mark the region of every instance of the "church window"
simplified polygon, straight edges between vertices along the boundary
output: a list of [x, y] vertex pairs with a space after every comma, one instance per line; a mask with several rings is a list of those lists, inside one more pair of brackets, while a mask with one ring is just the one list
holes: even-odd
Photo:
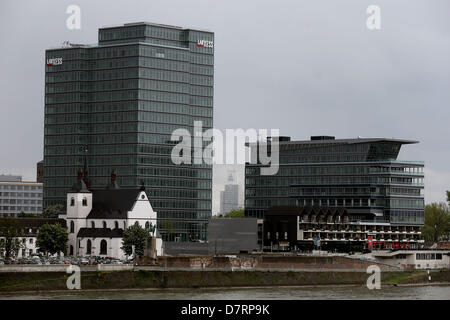
[[101, 240], [100, 247], [100, 254], [102, 255], [106, 255], [107, 253], [107, 244], [106, 240]]

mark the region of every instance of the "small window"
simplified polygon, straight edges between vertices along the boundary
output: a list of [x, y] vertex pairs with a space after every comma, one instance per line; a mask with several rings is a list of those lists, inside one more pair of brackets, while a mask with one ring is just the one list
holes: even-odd
[[95, 228], [95, 223], [93, 220], [91, 223], [91, 227], [94, 228]]
[[115, 221], [115, 229], [118, 229], [119, 228], [119, 224], [118, 221]]
[[145, 224], [145, 229], [148, 229], [150, 226], [148, 220]]
[[87, 254], [91, 254], [92, 248], [92, 243], [90, 239], [88, 239], [87, 242], [87, 248], [86, 252]]
[[106, 221], [103, 221], [103, 228], [107, 228], [107, 224]]
[[82, 202], [82, 206], [87, 206], [87, 198], [85, 197], [83, 197]]
[[142, 194], [141, 199], [145, 199], [145, 195], [143, 195]]
[[70, 224], [70, 233], [74, 233], [74, 221], [71, 221]]
[[107, 253], [107, 241], [105, 240], [101, 240], [100, 247], [100, 254], [102, 255], [106, 255]]
[[72, 197], [70, 201], [70, 206], [74, 206], [75, 204], [75, 199]]

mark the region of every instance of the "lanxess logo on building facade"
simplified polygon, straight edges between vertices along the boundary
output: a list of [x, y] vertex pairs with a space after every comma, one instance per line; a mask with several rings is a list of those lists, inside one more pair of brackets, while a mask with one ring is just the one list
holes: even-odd
[[47, 59], [47, 66], [51, 66], [60, 65], [62, 64], [62, 58], [49, 58], [51, 59]]

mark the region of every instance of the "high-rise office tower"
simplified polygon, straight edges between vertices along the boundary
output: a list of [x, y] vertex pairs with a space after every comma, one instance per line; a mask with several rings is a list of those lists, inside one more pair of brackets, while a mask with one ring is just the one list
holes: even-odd
[[186, 241], [190, 239], [206, 239], [206, 220], [211, 216], [212, 172], [211, 164], [173, 164], [171, 154], [175, 141], [171, 141], [172, 132], [181, 127], [193, 132], [194, 121], [202, 121], [203, 131], [213, 127], [214, 33], [211, 32], [150, 23], [131, 23], [118, 26], [99, 28], [99, 43], [94, 45], [79, 45], [66, 43], [63, 47], [46, 50], [44, 166], [44, 206], [64, 202], [78, 169], [82, 168], [86, 157], [89, 179], [92, 189], [103, 188], [107, 185], [112, 169], [117, 175], [117, 181], [121, 187], [138, 187], [143, 182], [154, 210], [158, 212], [160, 228], [164, 240]]
[[228, 183], [220, 194], [220, 213], [225, 214], [229, 212], [234, 209], [238, 209], [239, 186], [236, 184], [234, 184], [234, 176], [232, 172], [229, 172], [228, 179]]

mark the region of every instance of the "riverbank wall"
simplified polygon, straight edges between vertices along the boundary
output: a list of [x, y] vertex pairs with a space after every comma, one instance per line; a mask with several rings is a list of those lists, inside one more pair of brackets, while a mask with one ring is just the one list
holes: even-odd
[[[206, 271], [202, 270], [194, 271], [174, 270], [168, 271], [139, 269], [132, 271], [89, 271], [81, 272], [81, 289], [88, 290], [134, 289], [192, 288], [225, 287], [294, 286], [335, 285], [365, 285], [370, 274], [360, 271], [273, 271]], [[59, 272], [2, 272], [0, 276], [0, 293], [27, 291], [41, 292], [59, 290], [68, 291], [66, 283], [70, 274]], [[450, 282], [450, 271], [431, 272], [432, 281], [428, 281], [428, 274], [423, 271], [387, 271], [381, 272], [381, 278], [383, 285], [434, 283]]]
[[[382, 270], [399, 270], [399, 267], [376, 262], [341, 256], [293, 256], [271, 255], [260, 255], [256, 256], [192, 256], [158, 257], [155, 265], [162, 267], [177, 268], [201, 268], [206, 270], [211, 269], [234, 269], [257, 270], [363, 270], [367, 270], [368, 266], [376, 264]], [[143, 265], [147, 264], [144, 259], [138, 264]]]

